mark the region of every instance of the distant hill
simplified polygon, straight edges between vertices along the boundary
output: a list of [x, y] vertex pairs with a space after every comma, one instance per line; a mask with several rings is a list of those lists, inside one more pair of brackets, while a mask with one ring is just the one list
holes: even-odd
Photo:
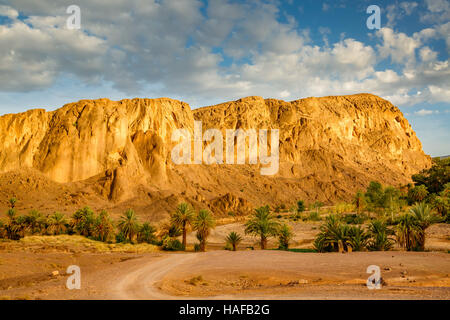
[[435, 157], [432, 159], [438, 159], [442, 160], [450, 158], [450, 155], [448, 155], [444, 156]]

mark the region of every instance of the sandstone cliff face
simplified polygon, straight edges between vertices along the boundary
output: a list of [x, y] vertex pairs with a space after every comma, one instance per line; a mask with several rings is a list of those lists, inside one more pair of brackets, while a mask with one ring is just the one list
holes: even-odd
[[[15, 194], [26, 208], [45, 201], [50, 204], [43, 208], [70, 212], [75, 206], [88, 205], [119, 211], [127, 207], [138, 207], [145, 213], [163, 216], [160, 212], [171, 211], [178, 201], [188, 201], [199, 207], [209, 207], [224, 215], [230, 210], [247, 212], [252, 205], [292, 203], [298, 198], [331, 202], [347, 199], [358, 189], [366, 187], [370, 180], [378, 180], [384, 183], [398, 185], [409, 181], [410, 175], [430, 165], [430, 157], [424, 154], [420, 142], [401, 112], [389, 102], [373, 95], [357, 95], [306, 99], [290, 102], [252, 97], [192, 111], [186, 103], [170, 99], [137, 99], [114, 102], [107, 99], [84, 100], [66, 105], [56, 111], [34, 110], [18, 114], [0, 116], [0, 205], [5, 207], [7, 198]], [[222, 130], [240, 128], [266, 129], [273, 128], [280, 129], [280, 170], [276, 176], [260, 176], [258, 165], [173, 165], [170, 156], [172, 147], [171, 134], [177, 128], [187, 128], [192, 134], [194, 118], [203, 122], [203, 130], [214, 128]], [[24, 193], [35, 202], [28, 204]]]

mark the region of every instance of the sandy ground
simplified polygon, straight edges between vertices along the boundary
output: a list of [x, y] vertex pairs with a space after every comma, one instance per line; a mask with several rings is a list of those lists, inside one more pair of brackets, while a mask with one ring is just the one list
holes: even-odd
[[[405, 252], [401, 251], [337, 253], [300, 253], [271, 250], [245, 250], [249, 246], [256, 246], [257, 239], [245, 236], [237, 252], [222, 250], [225, 236], [229, 231], [242, 232], [242, 224], [236, 223], [217, 227], [210, 238], [209, 253], [169, 253], [165, 252], [143, 253], [99, 253], [82, 248], [75, 247], [36, 245], [28, 248], [26, 244], [0, 242], [0, 299], [441, 299], [450, 300], [450, 242], [448, 225], [435, 225], [428, 231], [427, 248], [436, 252]], [[306, 248], [311, 246], [311, 241], [318, 229], [318, 223], [298, 223], [293, 226], [299, 235], [294, 240], [296, 247]], [[366, 270], [369, 265], [380, 266], [383, 283], [381, 290], [368, 290], [366, 286], [367, 275]], [[74, 264], [81, 267], [81, 290], [68, 290], [65, 285], [68, 277], [66, 270], [68, 266]], [[193, 235], [189, 234], [188, 241], [193, 244]], [[276, 246], [273, 240], [270, 245]]]
[[[131, 254], [87, 255], [77, 261], [70, 260], [68, 256], [61, 255], [57, 260], [66, 264], [78, 263], [82, 271], [82, 290], [69, 290], [64, 287], [68, 275], [51, 276], [48, 272], [42, 272], [38, 275], [17, 277], [1, 281], [0, 297], [18, 299], [443, 299], [450, 300], [450, 257], [449, 253], [373, 252], [356, 252], [344, 254], [333, 253], [323, 254], [255, 250], [234, 252], [226, 251], [215, 251], [203, 253], [161, 253], [135, 255]], [[365, 270], [371, 264], [380, 266], [383, 283], [381, 290], [368, 290], [365, 283], [369, 275]], [[56, 258], [56, 254], [48, 257], [49, 261]]]

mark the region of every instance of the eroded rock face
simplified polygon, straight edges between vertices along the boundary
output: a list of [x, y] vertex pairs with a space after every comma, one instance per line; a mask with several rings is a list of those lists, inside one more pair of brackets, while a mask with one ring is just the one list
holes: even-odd
[[[258, 97], [250, 97], [214, 106], [191, 110], [188, 104], [167, 98], [122, 100], [117, 102], [106, 99], [86, 100], [68, 104], [55, 111], [33, 110], [18, 114], [0, 116], [0, 174], [24, 170], [30, 170], [68, 188], [81, 188], [92, 195], [99, 206], [117, 207], [138, 205], [132, 199], [139, 200], [139, 205], [151, 214], [152, 204], [157, 202], [160, 211], [165, 199], [180, 198], [198, 205], [220, 206], [219, 211], [269, 204], [289, 204], [300, 198], [309, 201], [331, 202], [348, 199], [359, 189], [365, 188], [372, 179], [395, 185], [407, 183], [411, 175], [431, 165], [431, 159], [422, 150], [421, 144], [408, 122], [397, 108], [387, 101], [373, 95], [361, 95], [310, 98], [289, 102]], [[194, 119], [202, 121], [204, 130], [210, 128], [225, 129], [280, 129], [280, 171], [274, 176], [260, 176], [260, 165], [173, 165], [170, 154], [174, 144], [171, 140], [172, 132], [179, 127], [193, 132]], [[8, 195], [4, 190], [0, 204], [5, 204]], [[65, 195], [54, 195], [62, 202]], [[51, 203], [51, 193], [44, 196]], [[0, 189], [4, 187], [0, 178]]]

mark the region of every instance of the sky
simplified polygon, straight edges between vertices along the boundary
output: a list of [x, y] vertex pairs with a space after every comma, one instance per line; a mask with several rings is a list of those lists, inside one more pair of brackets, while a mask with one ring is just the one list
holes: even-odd
[[[215, 104], [248, 96], [259, 96], [290, 101], [312, 96], [342, 95], [366, 92], [381, 96], [400, 108], [415, 130], [426, 153], [435, 156], [450, 154], [450, 70], [449, 61], [450, 39], [450, 0], [399, 1], [363, 0], [287, 0], [175, 0], [0, 0], [0, 114], [21, 112], [33, 108], [55, 109], [69, 102], [106, 97], [112, 100], [139, 97], [153, 98], [168, 97], [185, 101], [193, 108]], [[380, 29], [368, 29], [366, 22], [372, 14], [366, 12], [369, 5], [377, 5], [381, 10]], [[81, 14], [80, 29], [69, 29], [66, 22], [71, 16], [66, 9], [71, 5], [78, 5]]]

